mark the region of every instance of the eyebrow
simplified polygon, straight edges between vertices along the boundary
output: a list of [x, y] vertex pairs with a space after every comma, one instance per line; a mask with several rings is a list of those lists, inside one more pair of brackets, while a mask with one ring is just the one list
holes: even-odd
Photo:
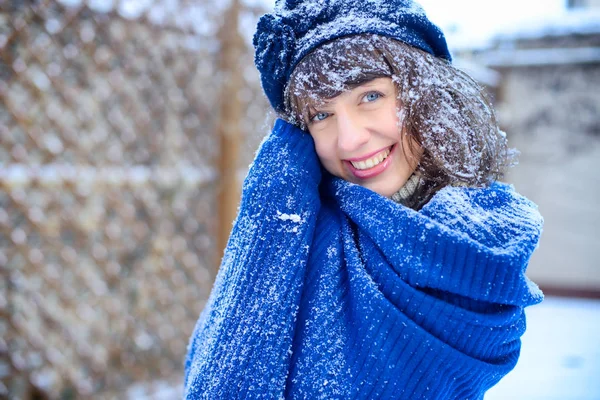
[[368, 74], [370, 75], [364, 75], [355, 80], [349, 80], [344, 83], [346, 87], [351, 90], [363, 85], [367, 85], [371, 84], [374, 80], [387, 77], [386, 75], [374, 75]]

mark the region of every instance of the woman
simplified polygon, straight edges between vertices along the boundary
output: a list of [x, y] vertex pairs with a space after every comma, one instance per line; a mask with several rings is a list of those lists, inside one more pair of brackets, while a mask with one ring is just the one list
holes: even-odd
[[420, 7], [411, 1], [298, 1], [278, 1], [275, 12], [261, 17], [255, 34], [256, 62], [267, 97], [280, 118], [262, 145], [244, 183], [241, 205], [211, 296], [191, 338], [186, 361], [185, 398], [308, 398], [478, 399], [516, 365], [520, 348], [520, 337], [525, 329], [524, 307], [542, 301], [542, 294], [523, 274], [541, 233], [542, 221], [536, 206], [504, 184], [496, 182], [513, 159], [488, 102], [472, 79], [452, 67], [443, 33], [428, 20]]

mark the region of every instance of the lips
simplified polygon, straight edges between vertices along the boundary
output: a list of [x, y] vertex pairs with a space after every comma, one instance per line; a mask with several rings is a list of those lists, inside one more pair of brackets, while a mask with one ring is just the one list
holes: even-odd
[[348, 169], [357, 179], [367, 179], [376, 176], [385, 171], [390, 164], [393, 158], [396, 145], [392, 146], [379, 151], [374, 154], [367, 156], [368, 158], [345, 160], [344, 162], [348, 168]]
[[373, 167], [379, 164], [385, 160], [388, 156], [390, 152], [391, 147], [381, 152], [378, 153], [374, 156], [363, 161], [350, 161], [353, 167], [359, 170], [365, 170]]

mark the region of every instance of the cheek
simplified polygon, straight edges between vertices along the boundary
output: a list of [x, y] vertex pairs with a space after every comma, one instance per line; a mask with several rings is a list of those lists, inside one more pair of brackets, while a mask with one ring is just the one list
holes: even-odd
[[315, 149], [318, 157], [321, 163], [325, 168], [329, 172], [335, 175], [337, 175], [336, 169], [338, 168], [339, 161], [337, 157], [337, 153], [334, 141], [330, 140], [321, 136], [317, 136], [313, 135], [313, 139], [315, 144]]
[[330, 147], [325, 144], [321, 142], [315, 142], [315, 147], [317, 155], [322, 164], [326, 165], [330, 163], [333, 157], [333, 153]]
[[320, 131], [319, 134], [310, 133], [315, 144], [315, 149], [319, 158], [322, 159], [330, 157], [331, 151], [331, 145], [326, 135], [322, 135]]

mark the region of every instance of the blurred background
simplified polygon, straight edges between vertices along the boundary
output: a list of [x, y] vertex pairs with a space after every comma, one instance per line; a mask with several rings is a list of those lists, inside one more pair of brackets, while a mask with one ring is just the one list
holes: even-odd
[[[183, 362], [189, 337], [208, 296], [239, 200], [239, 187], [256, 148], [273, 120], [253, 63], [251, 39], [258, 17], [273, 7], [274, 0], [41, 0], [0, 2], [0, 399], [173, 399], [181, 396]], [[505, 179], [538, 204], [546, 222], [539, 249], [532, 258], [528, 275], [546, 292], [547, 301], [528, 310], [528, 330], [523, 339], [523, 353], [517, 368], [485, 397], [491, 399], [600, 399], [600, 135], [600, 0], [528, 0], [496, 2], [422, 0], [425, 10], [445, 31], [457, 65], [479, 80], [493, 96], [502, 129], [506, 131], [511, 145], [521, 151], [520, 162]]]

